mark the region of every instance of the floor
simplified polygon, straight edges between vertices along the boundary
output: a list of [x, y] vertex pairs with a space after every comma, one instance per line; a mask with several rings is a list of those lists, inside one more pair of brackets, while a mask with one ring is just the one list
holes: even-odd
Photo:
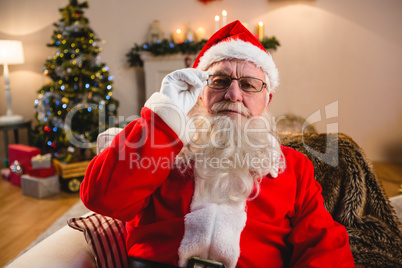
[[21, 194], [21, 188], [1, 179], [0, 180], [0, 213], [1, 217], [0, 226], [0, 267], [2, 267], [14, 258], [43, 232], [76, 203], [79, 199], [79, 194], [74, 194], [63, 192], [59, 195], [54, 196], [43, 199], [38, 199], [26, 196]]
[[[43, 199], [35, 199], [21, 194], [21, 188], [13, 185], [6, 181], [0, 179], [0, 213], [1, 217], [0, 226], [0, 267], [2, 267], [14, 258], [62, 215], [76, 203], [79, 199], [79, 195], [63, 192], [59, 195]], [[402, 164], [396, 164], [384, 162], [377, 162], [372, 165], [383, 186], [386, 193], [389, 197], [401, 194], [400, 189], [402, 182]]]
[[402, 194], [402, 163], [377, 162], [373, 162], [373, 168], [383, 187], [388, 197], [396, 196], [397, 195]]

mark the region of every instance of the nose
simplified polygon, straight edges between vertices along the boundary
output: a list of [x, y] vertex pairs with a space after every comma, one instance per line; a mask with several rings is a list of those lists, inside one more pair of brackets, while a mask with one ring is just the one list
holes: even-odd
[[239, 84], [237, 80], [232, 80], [232, 82], [230, 86], [227, 90], [225, 94], [225, 100], [229, 100], [235, 103], [238, 102], [242, 102], [243, 100], [242, 90], [240, 89]]

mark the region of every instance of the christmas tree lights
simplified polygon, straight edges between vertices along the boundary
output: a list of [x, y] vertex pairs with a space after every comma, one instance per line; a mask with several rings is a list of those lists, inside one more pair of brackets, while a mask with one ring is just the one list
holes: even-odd
[[107, 65], [100, 62], [101, 42], [89, 26], [89, 22], [83, 13], [83, 9], [88, 7], [87, 2], [80, 3], [76, 0], [70, 0], [68, 5], [63, 8], [59, 9], [62, 17], [59, 22], [54, 24], [55, 28], [52, 35], [52, 39], [48, 46], [56, 49], [55, 53], [47, 59], [43, 67], [43, 74], [53, 80], [38, 91], [39, 95], [34, 104], [37, 124], [34, 131], [33, 140], [35, 146], [39, 147], [45, 152], [52, 152], [55, 156], [69, 160], [89, 157], [93, 155], [86, 153], [85, 156], [82, 152], [93, 146], [98, 134], [114, 124], [114, 118], [117, 114], [118, 102], [112, 97], [113, 85], [113, 76], [109, 74], [109, 69]]

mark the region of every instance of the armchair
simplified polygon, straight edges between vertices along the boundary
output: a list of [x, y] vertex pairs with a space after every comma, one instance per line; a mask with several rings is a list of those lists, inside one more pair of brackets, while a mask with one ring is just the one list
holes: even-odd
[[324, 198], [324, 205], [336, 221], [345, 226], [348, 232], [351, 248], [356, 265], [361, 265], [365, 267], [402, 267], [402, 241], [401, 226], [396, 214], [371, 167], [362, 150], [351, 138], [343, 134], [311, 134], [293, 133], [281, 135], [281, 143], [297, 150], [306, 155], [313, 162], [315, 173], [315, 179], [322, 185], [322, 194]]
[[[343, 134], [293, 133], [284, 133], [279, 135], [282, 144], [299, 151], [307, 156], [313, 162], [316, 180], [321, 184], [325, 207], [330, 212], [334, 219], [345, 226], [348, 232], [350, 240], [350, 245], [356, 265], [362, 267], [402, 267], [402, 241], [401, 226], [394, 210], [384, 192], [361, 148], [349, 137]], [[86, 233], [87, 244], [82, 234], [66, 226], [43, 241], [14, 261], [9, 267], [95, 267], [95, 259], [99, 267], [103, 265], [94, 249], [93, 240], [89, 239]], [[111, 140], [120, 129], [112, 129], [100, 135], [98, 139], [98, 152], [110, 144]], [[109, 251], [105, 260], [112, 257]], [[111, 267], [103, 263], [104, 267]]]

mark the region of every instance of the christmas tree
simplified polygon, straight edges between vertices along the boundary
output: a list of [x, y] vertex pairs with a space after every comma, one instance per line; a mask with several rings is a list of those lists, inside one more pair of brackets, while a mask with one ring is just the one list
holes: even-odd
[[40, 148], [45, 153], [50, 152], [63, 161], [69, 162], [74, 159], [85, 160], [93, 156], [96, 139], [98, 134], [114, 124], [114, 120], [117, 114], [118, 101], [112, 98], [113, 76], [109, 75], [109, 67], [99, 62], [100, 58], [99, 53], [103, 50], [99, 46], [100, 40], [89, 26], [89, 20], [83, 16], [83, 9], [88, 7], [87, 2], [80, 3], [76, 0], [70, 0], [68, 5], [59, 10], [62, 16], [58, 23], [54, 23], [55, 29], [52, 35], [52, 39], [48, 46], [56, 48], [56, 52], [47, 59], [43, 67], [43, 74], [53, 80], [38, 91], [39, 96], [35, 101], [34, 107], [37, 124], [34, 131], [33, 140], [34, 145]]

